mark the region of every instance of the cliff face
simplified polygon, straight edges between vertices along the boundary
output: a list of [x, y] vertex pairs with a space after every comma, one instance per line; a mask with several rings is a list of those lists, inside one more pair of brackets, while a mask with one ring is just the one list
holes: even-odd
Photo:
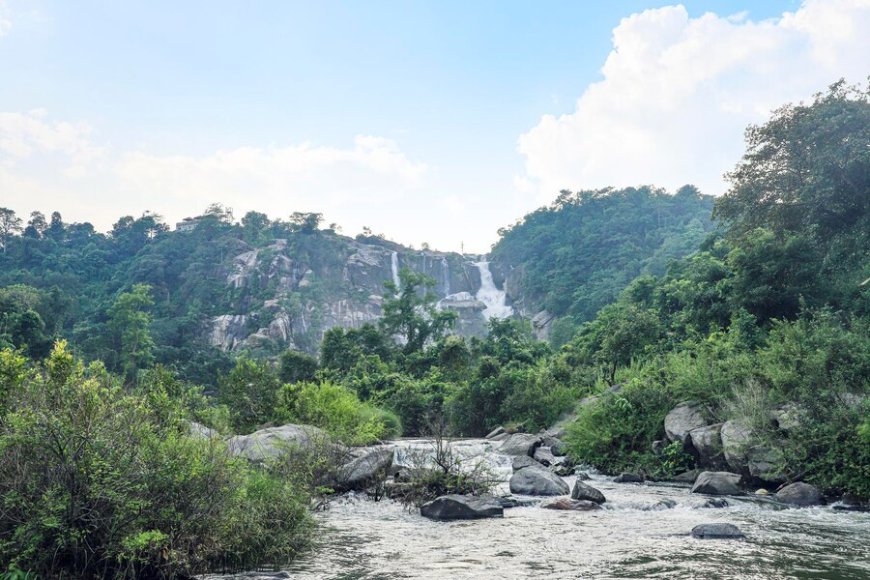
[[[426, 274], [435, 280], [434, 292], [439, 296], [439, 307], [456, 311], [458, 316], [454, 331], [465, 336], [481, 335], [485, 332], [487, 304], [475, 298], [481, 289], [481, 267], [469, 257], [454, 253], [412, 250], [388, 242], [370, 243], [333, 235], [312, 237], [302, 241], [277, 240], [260, 248], [250, 247], [227, 261], [225, 283], [230, 297], [228, 311], [211, 318], [208, 337], [211, 344], [225, 351], [247, 349], [273, 353], [288, 347], [315, 353], [325, 332], [332, 327], [353, 328], [375, 321], [380, 317], [386, 282], [395, 280], [403, 267]], [[494, 275], [498, 286], [503, 279], [503, 275]]]

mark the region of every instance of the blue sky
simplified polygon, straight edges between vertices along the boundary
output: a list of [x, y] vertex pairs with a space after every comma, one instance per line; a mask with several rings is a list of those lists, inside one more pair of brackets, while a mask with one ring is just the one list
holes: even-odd
[[[150, 2], [0, 0], [0, 203], [21, 213], [59, 209], [67, 220], [88, 220], [104, 230], [120, 215], [155, 211], [174, 222], [216, 200], [234, 208], [238, 217], [252, 208], [281, 218], [296, 210], [319, 211], [353, 235], [365, 225], [401, 242], [484, 252], [497, 237], [496, 230], [555, 197], [559, 189], [652, 183], [670, 188], [692, 181], [714, 195], [723, 191], [720, 175], [738, 160], [745, 123], [761, 121], [772, 106], [807, 97], [842, 76], [860, 82], [867, 74], [868, 1], [862, 0], [685, 2], [682, 6], [661, 2]], [[708, 151], [711, 134], [723, 145]]]

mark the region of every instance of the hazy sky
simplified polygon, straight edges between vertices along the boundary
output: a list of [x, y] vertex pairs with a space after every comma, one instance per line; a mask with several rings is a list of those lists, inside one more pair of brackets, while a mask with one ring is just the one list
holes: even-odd
[[486, 251], [497, 238], [497, 230], [553, 199], [559, 190], [649, 184], [673, 189], [689, 182], [714, 195], [725, 191], [722, 173], [732, 168], [742, 152], [745, 125], [764, 120], [774, 107], [810, 97], [840, 77], [863, 84], [870, 71], [870, 0], [728, 0], [687, 2], [682, 5], [645, 1], [324, 1], [0, 0], [0, 203], [26, 217], [31, 210], [60, 211], [66, 221], [90, 221], [105, 231], [121, 215], [155, 211], [172, 223], [217, 201], [233, 208], [237, 218], [252, 209], [285, 219], [292, 211], [319, 211], [353, 236], [365, 226], [400, 242], [452, 250]]

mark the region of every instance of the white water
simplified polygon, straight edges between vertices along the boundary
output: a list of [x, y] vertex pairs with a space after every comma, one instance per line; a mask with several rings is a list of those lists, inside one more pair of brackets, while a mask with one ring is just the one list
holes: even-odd
[[[283, 577], [313, 580], [487, 579], [494, 578], [540, 579], [635, 578], [730, 580], [859, 580], [870, 578], [870, 514], [838, 512], [829, 507], [778, 509], [769, 502], [747, 497], [728, 497], [729, 508], [702, 509], [706, 496], [691, 494], [686, 487], [663, 484], [616, 484], [611, 477], [593, 474], [590, 483], [608, 498], [602, 510], [590, 512], [551, 511], [535, 505], [506, 509], [503, 518], [447, 522], [430, 521], [390, 500], [370, 501], [360, 494], [348, 494], [333, 501], [329, 509], [317, 515], [320, 525], [315, 550], [284, 567]], [[511, 458], [499, 454], [500, 443], [478, 439], [452, 442], [453, 452], [469, 466], [481, 461], [501, 483], [494, 492], [507, 493]], [[432, 459], [433, 441], [417, 439], [392, 442], [396, 464], [415, 466]], [[745, 540], [702, 540], [689, 537], [689, 531], [699, 523], [730, 522], [747, 535]], [[273, 580], [275, 575], [250, 573], [241, 575], [207, 577], [211, 579]], [[676, 506], [667, 510], [659, 501], [671, 500]], [[525, 501], [546, 499], [518, 496]], [[576, 477], [564, 478], [571, 487]]]
[[442, 278], [442, 288], [444, 296], [447, 296], [451, 294], [450, 283], [450, 279], [449, 264], [446, 258], [442, 258], [441, 264]]
[[391, 267], [393, 283], [394, 283], [398, 291], [400, 288], [399, 266], [398, 253], [394, 251], [391, 254]]
[[497, 288], [494, 282], [492, 274], [489, 268], [489, 262], [483, 261], [474, 263], [480, 272], [481, 286], [476, 295], [477, 299], [485, 304], [487, 308], [482, 312], [487, 320], [494, 318], [503, 319], [511, 316], [514, 313], [512, 307], [506, 304], [506, 295], [504, 291]]

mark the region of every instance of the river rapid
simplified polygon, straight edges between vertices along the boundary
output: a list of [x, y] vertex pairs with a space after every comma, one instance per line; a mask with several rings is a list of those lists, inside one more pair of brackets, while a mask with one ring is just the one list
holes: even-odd
[[[448, 578], [693, 578], [716, 579], [870, 579], [870, 513], [837, 511], [831, 506], [787, 510], [769, 501], [751, 497], [728, 497], [729, 508], [701, 508], [707, 497], [690, 493], [687, 487], [659, 483], [629, 484], [614, 483], [610, 477], [594, 475], [588, 483], [603, 492], [607, 499], [603, 510], [590, 512], [552, 511], [536, 505], [506, 509], [503, 518], [449, 522], [430, 521], [390, 500], [375, 502], [354, 493], [334, 499], [327, 510], [316, 515], [320, 522], [315, 548], [308, 555], [283, 568], [281, 573], [251, 573], [223, 578], [377, 579]], [[458, 453], [474, 461], [483, 461], [501, 481], [499, 492], [507, 494], [507, 480], [511, 475], [510, 460], [484, 440], [468, 440], [455, 444]], [[694, 539], [688, 534], [695, 525], [716, 522], [734, 523], [746, 536], [745, 540]], [[397, 446], [397, 462], [409, 447], [424, 448], [429, 442], [413, 441]], [[662, 500], [677, 502], [673, 509], [655, 505]], [[573, 487], [574, 476], [564, 478]]]

